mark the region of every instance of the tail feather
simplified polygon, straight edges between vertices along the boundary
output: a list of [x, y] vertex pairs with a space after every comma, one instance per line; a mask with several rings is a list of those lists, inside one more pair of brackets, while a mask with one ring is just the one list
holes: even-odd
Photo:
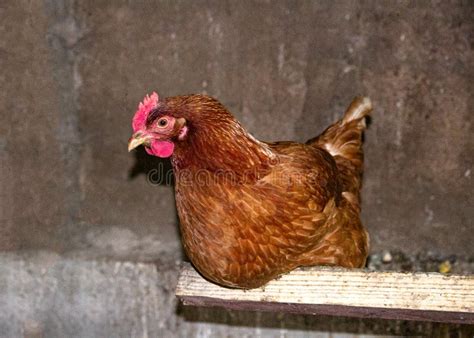
[[365, 121], [364, 117], [368, 116], [372, 110], [372, 105], [371, 100], [367, 97], [356, 97], [346, 111], [342, 120], [344, 124], [345, 123], [355, 120], [359, 120], [363, 121], [365, 127]]
[[328, 151], [335, 159], [340, 175], [343, 195], [353, 204], [358, 204], [359, 200], [359, 194], [361, 183], [363, 167], [362, 134], [366, 127], [366, 118], [372, 110], [372, 105], [370, 99], [366, 97], [356, 97], [346, 111], [342, 119], [332, 125], [328, 128], [320, 135], [306, 142], [308, 144], [318, 146]]

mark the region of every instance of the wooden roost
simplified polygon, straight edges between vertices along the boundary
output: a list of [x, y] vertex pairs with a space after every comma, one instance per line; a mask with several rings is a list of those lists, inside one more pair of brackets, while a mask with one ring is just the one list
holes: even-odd
[[361, 317], [446, 322], [469, 324], [474, 324], [474, 276], [448, 275], [433, 273], [372, 272], [361, 270], [351, 270], [323, 267], [301, 268], [270, 282], [263, 288], [248, 290], [229, 289], [210, 283], [198, 274], [191, 265], [185, 264], [181, 271], [175, 295], [186, 305], [203, 306], [216, 306], [232, 309], [288, 312], [301, 314], [349, 316]]

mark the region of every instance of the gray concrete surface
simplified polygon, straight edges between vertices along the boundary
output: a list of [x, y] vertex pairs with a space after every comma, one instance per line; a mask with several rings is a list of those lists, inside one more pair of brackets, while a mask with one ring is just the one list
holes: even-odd
[[370, 231], [374, 250], [402, 249], [410, 253], [432, 250], [445, 254], [474, 254], [472, 243], [473, 218], [472, 171], [474, 142], [471, 111], [473, 70], [471, 38], [473, 6], [471, 2], [301, 2], [281, 1], [207, 2], [176, 1], [136, 2], [51, 1], [3, 1], [1, 8], [2, 39], [0, 49], [2, 70], [0, 155], [2, 159], [1, 174], [2, 248], [53, 248], [66, 251], [71, 233], [86, 225], [123, 226], [138, 234], [167, 235], [178, 240], [172, 187], [149, 185], [146, 174], [160, 162], [141, 153], [128, 154], [126, 148], [132, 113], [145, 93], [156, 90], [163, 96], [194, 92], [205, 92], [220, 98], [257, 137], [267, 140], [291, 139], [304, 140], [318, 133], [338, 117], [355, 94], [367, 94], [373, 99], [376, 110], [366, 138], [366, 165], [363, 218]]
[[[376, 108], [365, 142], [366, 162], [363, 196], [363, 219], [371, 235], [373, 253], [399, 250], [411, 258], [403, 266], [416, 266], [416, 254], [438, 257], [461, 256], [467, 261], [474, 256], [474, 215], [473, 178], [474, 139], [472, 109], [473, 58], [472, 43], [474, 7], [472, 1], [372, 1], [362, 2], [340, 1], [109, 1], [9, 0], [0, 3], [0, 251], [17, 251], [1, 258], [0, 284], [9, 281], [10, 292], [0, 292], [0, 299], [13, 307], [0, 307], [0, 326], [13, 335], [25, 329], [57, 335], [71, 333], [80, 335], [132, 332], [114, 328], [113, 323], [130, 309], [134, 316], [123, 322], [134, 334], [184, 331], [199, 336], [224, 335], [229, 329], [236, 336], [275, 335], [308, 336], [308, 330], [367, 334], [441, 332], [454, 328], [403, 323], [384, 332], [385, 322], [303, 317], [204, 310], [176, 309], [171, 291], [177, 271], [174, 262], [182, 260], [172, 186], [151, 184], [149, 173], [161, 165], [169, 169], [169, 162], [149, 157], [142, 150], [129, 154], [126, 149], [132, 115], [144, 94], [156, 89], [162, 96], [204, 91], [220, 99], [256, 137], [266, 140], [292, 139], [302, 141], [315, 135], [338, 118], [353, 96], [360, 94], [371, 96]], [[156, 265], [160, 285], [149, 290], [160, 299], [149, 300], [137, 289], [130, 290], [138, 280], [153, 280], [157, 272], [143, 263]], [[45, 257], [35, 262], [35, 250], [45, 250], [58, 261], [43, 274]], [[55, 294], [98, 300], [97, 307], [72, 299], [61, 302]], [[114, 292], [120, 300], [111, 304], [101, 290], [109, 289], [110, 283], [118, 283]], [[112, 277], [117, 263], [125, 279]], [[73, 326], [73, 317], [84, 326]], [[94, 276], [97, 286], [84, 275]], [[463, 270], [472, 273], [472, 263]], [[71, 287], [77, 281], [83, 289]], [[162, 315], [166, 329], [159, 325]], [[24, 258], [21, 251], [33, 252]], [[145, 318], [139, 311], [148, 308]], [[149, 327], [140, 324], [144, 317]], [[116, 261], [136, 263], [121, 265]], [[438, 258], [431, 264], [437, 268]]]
[[170, 315], [168, 299], [164, 297], [159, 284], [163, 279], [152, 265], [115, 262], [110, 263], [61, 259], [57, 254], [43, 254], [29, 260], [13, 257], [2, 257], [0, 268], [0, 282], [2, 291], [0, 295], [0, 334], [3, 337], [153, 337], [164, 336], [164, 324]]
[[67, 198], [65, 167], [66, 158], [62, 151], [63, 141], [60, 137], [63, 123], [63, 116], [60, 106], [60, 93], [58, 82], [52, 75], [56, 63], [51, 57], [51, 48], [47, 42], [48, 28], [54, 18], [45, 14], [43, 2], [8, 2], [2, 1], [0, 7], [0, 78], [1, 82], [0, 103], [0, 247], [11, 250], [30, 245], [44, 245], [56, 248], [58, 244], [54, 235], [60, 225], [65, 223], [69, 213], [62, 204]]
[[441, 336], [450, 332], [456, 332], [461, 336], [473, 334], [473, 328], [466, 326], [378, 320], [365, 320], [318, 316], [304, 316], [281, 314], [228, 311], [221, 309], [202, 309], [190, 307], [177, 307], [174, 291], [178, 268], [177, 261], [170, 257], [159, 265], [119, 261], [97, 260], [63, 256], [50, 252], [40, 251], [33, 254], [0, 254], [0, 337], [145, 337], [287, 337], [298, 338], [309, 337], [333, 338], [366, 337], [385, 337], [395, 335], [410, 335]]

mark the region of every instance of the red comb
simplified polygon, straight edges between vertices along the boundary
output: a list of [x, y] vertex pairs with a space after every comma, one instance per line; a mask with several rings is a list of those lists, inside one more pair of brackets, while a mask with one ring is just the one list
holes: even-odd
[[146, 95], [142, 102], [140, 103], [132, 121], [132, 125], [134, 132], [136, 132], [144, 127], [146, 122], [147, 117], [149, 112], [157, 106], [159, 100], [159, 96], [155, 91], [150, 95]]

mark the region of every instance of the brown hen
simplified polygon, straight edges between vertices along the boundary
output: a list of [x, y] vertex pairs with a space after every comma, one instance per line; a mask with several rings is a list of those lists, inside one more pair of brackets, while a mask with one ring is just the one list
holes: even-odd
[[129, 151], [142, 143], [149, 154], [162, 157], [171, 157], [175, 178], [175, 192], [184, 248], [189, 258], [200, 273], [208, 279], [223, 286], [241, 288], [255, 288], [299, 266], [322, 265], [335, 265], [353, 268], [364, 266], [368, 252], [369, 237], [360, 220], [360, 195], [362, 168], [362, 134], [365, 127], [365, 118], [372, 110], [369, 98], [355, 98], [342, 119], [328, 128], [319, 136], [303, 144], [292, 142], [264, 143], [251, 136], [222, 104], [209, 96], [197, 95], [169, 97], [160, 101], [155, 93], [140, 104], [133, 121], [134, 134], [129, 143]]

